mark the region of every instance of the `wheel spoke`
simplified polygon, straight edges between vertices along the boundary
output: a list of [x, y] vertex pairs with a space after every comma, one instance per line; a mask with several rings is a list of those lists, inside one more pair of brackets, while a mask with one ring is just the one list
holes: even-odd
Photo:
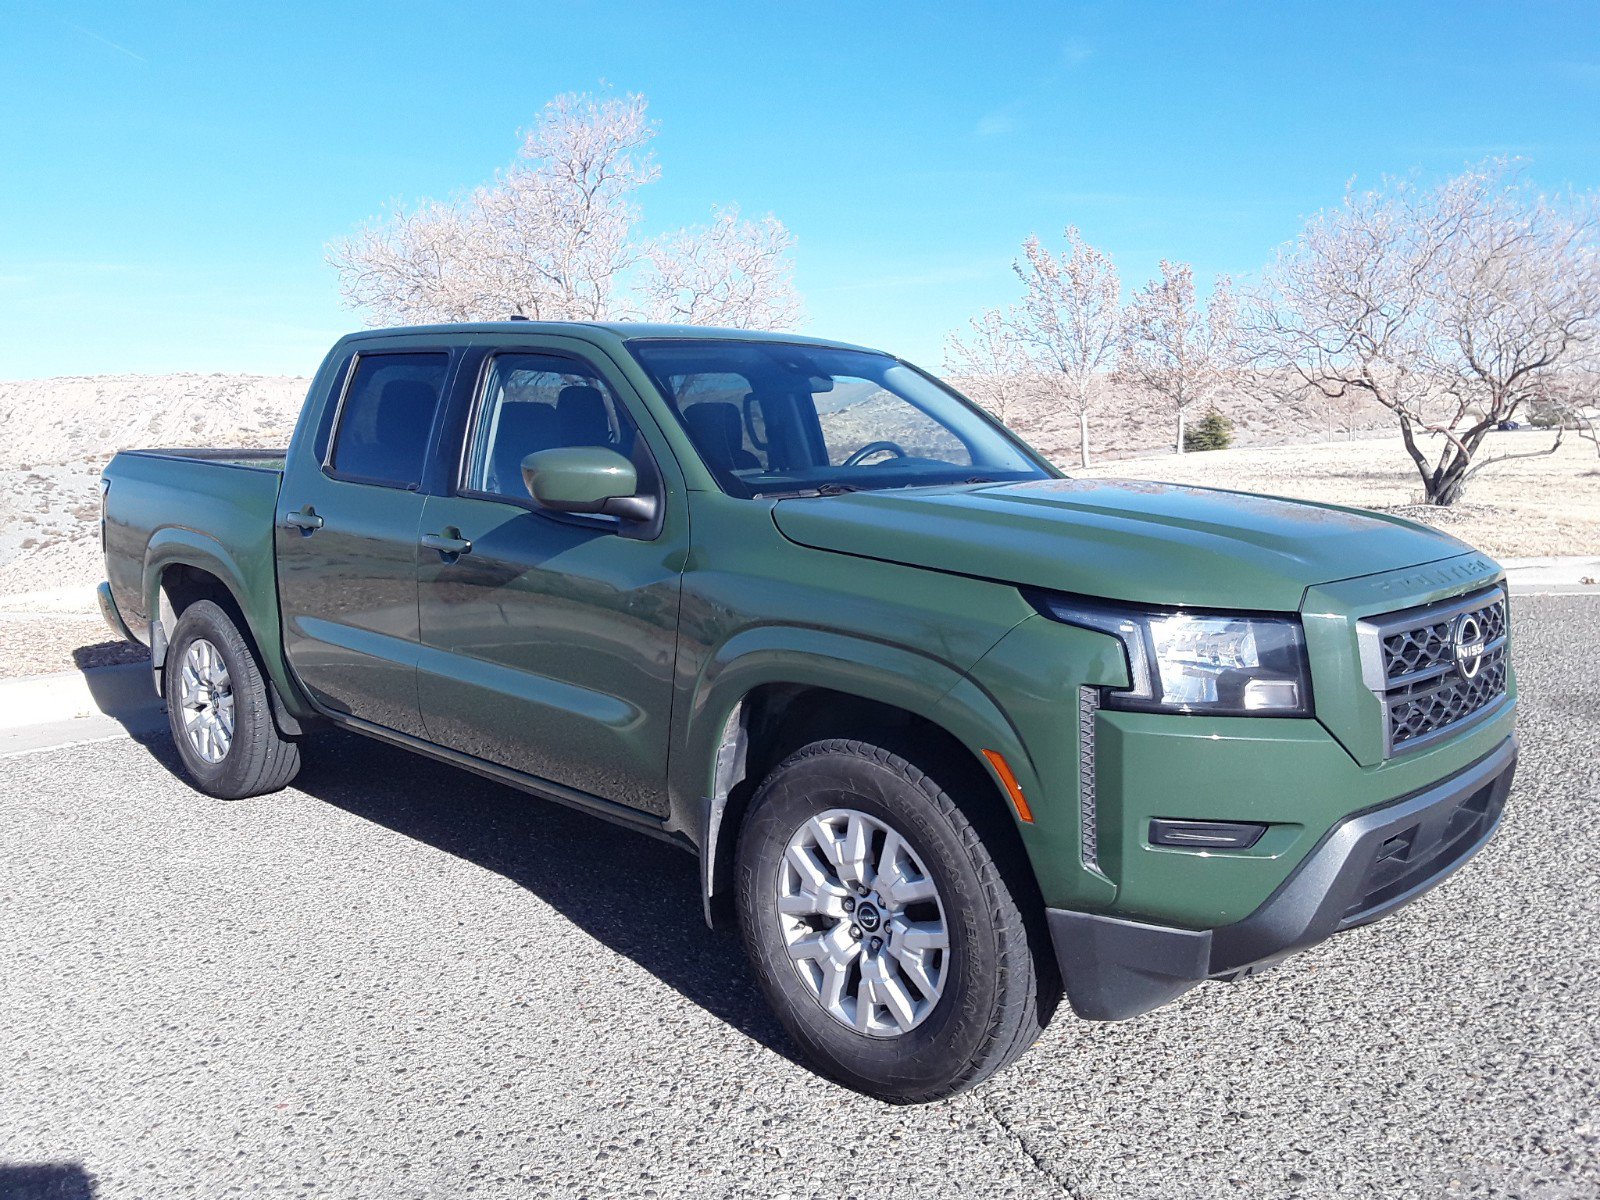
[[787, 948], [790, 958], [796, 961], [803, 961], [807, 960], [822, 961], [829, 957], [829, 951], [824, 942], [824, 933], [815, 933], [803, 937], [788, 944]]
[[841, 874], [842, 854], [839, 841], [828, 826], [819, 818], [814, 818], [808, 823], [807, 830], [811, 836], [811, 841], [821, 853], [835, 872]]
[[891, 829], [886, 831], [874, 868], [874, 878], [881, 892], [886, 881], [898, 878], [899, 868], [898, 863], [904, 847], [904, 841], [898, 833]]
[[792, 844], [786, 852], [786, 860], [800, 876], [807, 886], [815, 892], [829, 885], [828, 877], [808, 849]]
[[841, 865], [841, 878], [859, 885], [869, 883], [867, 862], [870, 849], [871, 831], [864, 816], [860, 814], [851, 814], [847, 820], [846, 833], [843, 845], [843, 861]]
[[925, 961], [928, 951], [910, 949], [901, 944], [891, 942], [890, 952], [894, 957], [900, 971], [917, 989], [925, 997], [933, 997], [937, 992], [937, 986], [930, 975]]
[[778, 912], [788, 916], [822, 916], [834, 919], [841, 919], [846, 915], [843, 905], [845, 892], [841, 889], [828, 884], [823, 884], [812, 888], [805, 888], [793, 893], [780, 893], [778, 900]]
[[913, 1002], [903, 985], [889, 973], [888, 961], [882, 954], [870, 957], [863, 966], [863, 979], [870, 978], [874, 994], [878, 1001], [889, 1009], [902, 1029], [910, 1029], [915, 1023], [915, 1014]]
[[823, 978], [818, 997], [824, 1007], [837, 1016], [843, 1013], [850, 968], [848, 963], [840, 963], [832, 959], [821, 961], [821, 966]]
[[876, 983], [863, 973], [856, 1001], [853, 1024], [857, 1031], [864, 1033], [868, 1031], [872, 1014], [877, 1004]]
[[920, 923], [904, 923], [898, 934], [898, 942], [908, 950], [948, 949], [948, 934], [942, 922], [922, 922]]
[[891, 884], [885, 894], [890, 901], [897, 906], [901, 907], [935, 898], [937, 890], [931, 879], [923, 878], [909, 880], [898, 876]]

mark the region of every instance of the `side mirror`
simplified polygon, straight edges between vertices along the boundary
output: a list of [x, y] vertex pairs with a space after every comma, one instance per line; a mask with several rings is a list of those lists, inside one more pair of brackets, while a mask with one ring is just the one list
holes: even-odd
[[546, 450], [527, 455], [521, 463], [523, 481], [530, 495], [541, 507], [560, 512], [609, 515], [632, 521], [648, 521], [654, 519], [657, 503], [655, 496], [638, 494], [637, 472], [633, 463], [615, 451], [601, 447], [566, 447]]

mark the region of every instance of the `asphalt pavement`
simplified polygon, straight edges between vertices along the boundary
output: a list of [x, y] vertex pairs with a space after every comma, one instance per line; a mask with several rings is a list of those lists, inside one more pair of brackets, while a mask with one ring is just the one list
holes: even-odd
[[0, 1198], [15, 1200], [254, 1196], [313, 1197], [1184, 1197], [1600, 1195], [1600, 605], [1591, 598], [1527, 596], [1513, 602], [1523, 694], [1523, 762], [1501, 834], [1470, 866], [1418, 904], [1236, 985], [1206, 984], [1164, 1011], [1118, 1025], [1088, 1025], [1064, 1013], [1020, 1064], [972, 1094], [921, 1108], [890, 1108], [820, 1080], [800, 1064], [759, 998], [734, 936], [704, 929], [687, 854], [417, 757], [345, 735], [317, 739], [294, 789], [243, 803], [215, 802], [184, 785], [164, 732], [0, 756]]

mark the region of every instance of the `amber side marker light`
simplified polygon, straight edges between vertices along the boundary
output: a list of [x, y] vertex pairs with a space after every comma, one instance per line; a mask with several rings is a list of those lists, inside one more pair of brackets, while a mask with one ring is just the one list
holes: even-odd
[[1033, 823], [1033, 817], [1019, 784], [1004, 757], [997, 751], [985, 749], [981, 752], [997, 773], [1009, 796], [1019, 818], [1026, 823]]

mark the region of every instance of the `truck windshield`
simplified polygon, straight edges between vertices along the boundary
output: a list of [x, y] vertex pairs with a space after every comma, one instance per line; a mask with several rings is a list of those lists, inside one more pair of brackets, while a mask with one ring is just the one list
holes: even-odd
[[893, 357], [872, 352], [782, 343], [709, 339], [632, 341], [628, 346], [668, 402], [701, 457], [727, 494], [745, 498], [1045, 478], [1058, 474], [990, 418], [935, 381]]

